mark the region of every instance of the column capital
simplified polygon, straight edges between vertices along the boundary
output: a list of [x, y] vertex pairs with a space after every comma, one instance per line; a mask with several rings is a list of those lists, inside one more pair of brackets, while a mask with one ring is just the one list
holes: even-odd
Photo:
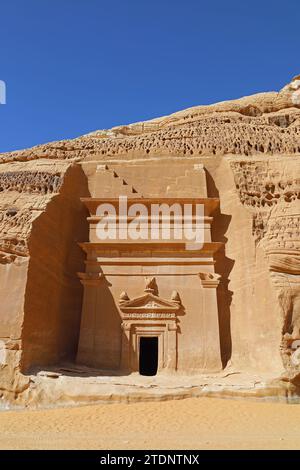
[[221, 276], [220, 275], [216, 273], [205, 272], [202, 272], [198, 273], [201, 283], [204, 288], [217, 288], [219, 284]]

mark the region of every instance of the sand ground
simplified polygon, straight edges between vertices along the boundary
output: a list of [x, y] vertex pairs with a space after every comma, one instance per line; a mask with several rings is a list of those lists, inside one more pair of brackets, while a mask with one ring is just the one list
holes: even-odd
[[208, 398], [191, 398], [189, 399], [160, 402], [124, 404], [108, 404], [71, 408], [39, 410], [9, 411], [0, 412], [0, 449], [171, 449], [300, 449], [300, 405], [292, 405], [235, 400]]

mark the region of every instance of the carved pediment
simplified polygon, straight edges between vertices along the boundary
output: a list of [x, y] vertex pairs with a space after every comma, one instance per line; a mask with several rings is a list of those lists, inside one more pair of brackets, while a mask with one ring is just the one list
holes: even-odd
[[149, 312], [150, 310], [153, 312], [164, 312], [169, 313], [178, 311], [180, 307], [176, 301], [169, 301], [161, 298], [151, 293], [147, 293], [142, 296], [129, 300], [120, 300], [120, 307], [121, 311], [126, 312]]

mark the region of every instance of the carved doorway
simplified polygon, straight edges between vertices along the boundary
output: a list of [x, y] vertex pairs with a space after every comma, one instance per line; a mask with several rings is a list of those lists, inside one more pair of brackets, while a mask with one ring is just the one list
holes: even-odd
[[183, 314], [184, 310], [180, 297], [177, 291], [172, 292], [171, 300], [167, 300], [159, 297], [155, 278], [147, 278], [147, 282], [144, 295], [130, 299], [126, 292], [121, 292], [119, 303], [121, 314], [123, 320], [121, 326], [123, 331], [120, 367], [121, 370], [140, 372], [141, 375], [154, 375], [164, 369], [172, 370], [176, 370], [177, 366], [177, 351], [178, 315]]
[[139, 374], [147, 376], [152, 376], [156, 375], [158, 367], [158, 336], [152, 336], [154, 337], [148, 336], [145, 337], [141, 336], [139, 344]]

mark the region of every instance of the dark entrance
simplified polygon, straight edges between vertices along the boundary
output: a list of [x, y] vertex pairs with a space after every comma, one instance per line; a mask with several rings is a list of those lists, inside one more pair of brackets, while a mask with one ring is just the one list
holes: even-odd
[[151, 376], [156, 375], [158, 366], [158, 337], [140, 337], [140, 344], [139, 367], [139, 371], [141, 375]]

